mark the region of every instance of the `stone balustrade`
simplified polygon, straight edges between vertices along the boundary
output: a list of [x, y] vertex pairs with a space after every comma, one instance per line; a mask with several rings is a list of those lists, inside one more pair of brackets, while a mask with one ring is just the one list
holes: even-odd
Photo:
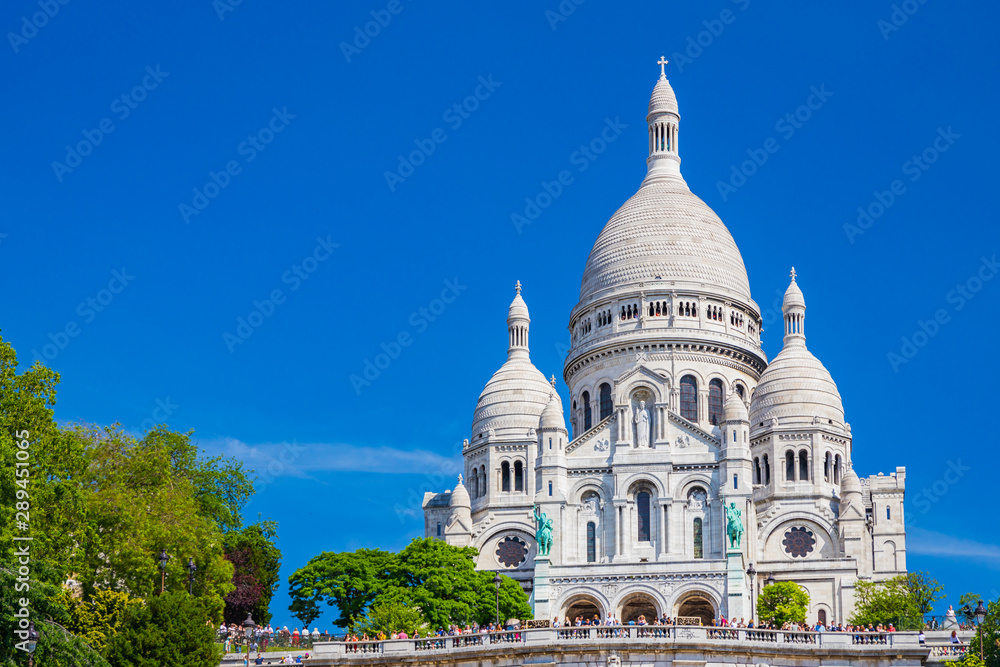
[[863, 633], [851, 632], [808, 632], [691, 626], [630, 625], [626, 626], [581, 626], [557, 628], [543, 628], [398, 640], [316, 643], [312, 655], [319, 660], [339, 657], [350, 661], [351, 657], [366, 658], [374, 655], [397, 656], [429, 652], [446, 653], [459, 649], [502, 645], [510, 649], [519, 644], [528, 647], [541, 647], [583, 643], [607, 644], [609, 648], [626, 649], [630, 643], [656, 642], [678, 646], [708, 642], [723, 647], [728, 645], [737, 646], [749, 644], [778, 650], [794, 645], [863, 651], [875, 649], [927, 649], [919, 645], [916, 633], [904, 632]]

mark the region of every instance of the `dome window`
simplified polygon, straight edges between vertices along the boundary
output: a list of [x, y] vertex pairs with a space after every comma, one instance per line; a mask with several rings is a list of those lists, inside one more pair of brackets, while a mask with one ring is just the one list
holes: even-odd
[[599, 419], [602, 420], [611, 416], [613, 410], [613, 406], [611, 394], [611, 388], [609, 384], [605, 383], [600, 386], [600, 406]]
[[680, 409], [682, 417], [692, 422], [697, 422], [698, 418], [697, 399], [697, 381], [695, 377], [691, 375], [684, 375], [680, 381]]
[[708, 402], [709, 412], [709, 420], [712, 425], [717, 425], [721, 423], [723, 415], [723, 383], [717, 378], [710, 381]]

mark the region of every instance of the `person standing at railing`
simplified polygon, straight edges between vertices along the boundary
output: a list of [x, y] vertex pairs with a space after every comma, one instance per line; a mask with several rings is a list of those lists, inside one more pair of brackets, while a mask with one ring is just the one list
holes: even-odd
[[925, 645], [926, 637], [926, 636], [923, 630], [921, 629], [918, 633], [918, 643], [921, 645]]
[[962, 643], [961, 639], [957, 636], [957, 631], [953, 630], [951, 635], [950, 640], [952, 644], [962, 644]]

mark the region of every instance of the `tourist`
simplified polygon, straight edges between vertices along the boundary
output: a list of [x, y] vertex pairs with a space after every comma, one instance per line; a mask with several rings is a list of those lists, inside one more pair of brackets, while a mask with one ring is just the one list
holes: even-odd
[[953, 630], [951, 634], [950, 640], [952, 644], [962, 644], [962, 643], [961, 639], [957, 636], [957, 631]]
[[921, 629], [918, 633], [918, 643], [922, 645], [924, 645], [925, 644], [926, 636], [923, 629]]

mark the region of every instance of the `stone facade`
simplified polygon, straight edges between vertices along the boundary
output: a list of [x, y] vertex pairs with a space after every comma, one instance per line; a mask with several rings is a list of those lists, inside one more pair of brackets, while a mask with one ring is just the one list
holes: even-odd
[[[647, 615], [751, 618], [753, 596], [768, 575], [801, 583], [810, 593], [809, 620], [846, 621], [853, 607], [853, 584], [859, 579], [881, 580], [906, 571], [903, 520], [904, 468], [861, 480], [851, 467], [853, 439], [833, 377], [805, 345], [805, 299], [793, 273], [783, 304], [784, 348], [769, 363], [760, 345], [761, 318], [738, 247], [720, 218], [689, 189], [681, 174], [678, 147], [680, 115], [673, 90], [662, 72], [649, 102], [647, 174], [638, 191], [611, 218], [596, 241], [584, 270], [579, 301], [570, 314], [571, 346], [562, 373], [572, 403], [564, 407], [554, 385], [529, 360], [530, 317], [519, 282], [508, 315], [508, 358], [481, 393], [464, 453], [465, 473], [453, 491], [424, 496], [425, 535], [480, 549], [478, 567], [511, 575], [533, 594], [536, 618], [614, 614], [624, 622]], [[535, 506], [554, 522], [554, 547], [545, 562], [544, 590], [536, 590]], [[726, 505], [739, 509], [744, 528], [740, 545], [729, 545], [726, 533]], [[752, 582], [746, 572], [752, 563], [758, 574]]]

